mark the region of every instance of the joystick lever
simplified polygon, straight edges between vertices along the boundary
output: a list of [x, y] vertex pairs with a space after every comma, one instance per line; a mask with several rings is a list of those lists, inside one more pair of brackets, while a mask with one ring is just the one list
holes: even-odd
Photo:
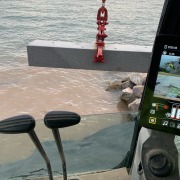
[[45, 115], [44, 120], [45, 125], [49, 128], [52, 129], [52, 133], [53, 133], [56, 144], [62, 161], [63, 176], [64, 180], [67, 180], [67, 176], [66, 163], [63, 148], [61, 139], [60, 134], [58, 128], [62, 128], [72, 126], [78, 124], [80, 121], [80, 116], [77, 114], [72, 112], [60, 111], [51, 111], [53, 112], [49, 112]]

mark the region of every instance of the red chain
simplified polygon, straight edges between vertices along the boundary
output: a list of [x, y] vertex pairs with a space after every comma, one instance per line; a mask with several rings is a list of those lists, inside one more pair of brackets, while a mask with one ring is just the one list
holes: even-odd
[[105, 7], [105, 1], [107, 0], [102, 0], [102, 6], [103, 7], [99, 8], [97, 15], [97, 18], [98, 32], [96, 36], [96, 43], [97, 47], [96, 52], [94, 56], [94, 62], [104, 62], [104, 57], [103, 52], [104, 44], [105, 46], [104, 39], [108, 36], [105, 33], [106, 28], [104, 27], [109, 23], [107, 22], [108, 18], [108, 12], [106, 8]]

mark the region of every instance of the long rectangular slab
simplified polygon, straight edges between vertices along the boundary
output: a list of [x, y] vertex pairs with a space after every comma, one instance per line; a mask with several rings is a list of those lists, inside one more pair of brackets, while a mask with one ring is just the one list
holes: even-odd
[[148, 46], [126, 45], [114, 45], [106, 44], [104, 52], [104, 63], [98, 63], [93, 62], [94, 57], [95, 53], [95, 44], [79, 43], [70, 42], [52, 41], [36, 40], [32, 42], [27, 46], [27, 49], [29, 66], [49, 67], [58, 68], [84, 69], [91, 70], [119, 71], [134, 72], [147, 72], [150, 64], [152, 47]]

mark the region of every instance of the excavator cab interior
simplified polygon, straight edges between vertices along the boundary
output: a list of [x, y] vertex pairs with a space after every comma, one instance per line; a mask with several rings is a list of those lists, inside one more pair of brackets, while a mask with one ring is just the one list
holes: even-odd
[[[137, 118], [138, 123], [136, 130], [139, 134], [136, 149], [132, 171], [132, 179], [154, 179], [152, 180], [161, 179], [179, 179], [179, 157], [177, 145], [179, 141], [179, 118], [180, 120], [179, 112], [180, 98], [179, 93], [180, 89], [178, 88], [177, 89], [176, 93], [171, 90], [166, 93], [165, 86], [161, 85], [168, 82], [170, 86], [177, 82], [179, 88], [180, 82], [179, 59], [180, 33], [179, 28], [180, 14], [177, 8], [180, 2], [171, 0], [169, 1], [165, 1], [156, 37], [153, 48], [151, 63], [149, 70], [143, 97], [141, 103], [139, 116]], [[170, 69], [171, 63], [176, 65], [171, 67]], [[160, 85], [163, 89], [159, 90]], [[171, 80], [169, 82], [169, 75]]]
[[[133, 118], [132, 135], [131, 141], [125, 156], [114, 169], [125, 167], [131, 180], [180, 180], [180, 160], [179, 156], [180, 152], [180, 82], [180, 9], [180, 0], [165, 0], [153, 48], [151, 62], [138, 114], [135, 114]], [[64, 180], [68, 179], [65, 165], [66, 167], [60, 136], [58, 132], [58, 128], [62, 128], [74, 125], [80, 123], [80, 117], [76, 114], [65, 112], [51, 112], [46, 115], [45, 120], [45, 125], [52, 130], [62, 161], [62, 169]], [[11, 119], [7, 119], [0, 122], [0, 132], [5, 134], [28, 133], [39, 151], [43, 156], [46, 162], [48, 162], [48, 158], [42, 148], [34, 131], [34, 121], [32, 117], [28, 116], [16, 117], [15, 120]], [[86, 142], [77, 147], [75, 143], [76, 151], [82, 151], [79, 149], [87, 146], [89, 140], [85, 138]], [[72, 166], [74, 168], [72, 172], [79, 173], [78, 169], [76, 169], [76, 165], [80, 161], [77, 159]], [[53, 179], [50, 166], [47, 164], [49, 179]], [[3, 165], [0, 165], [2, 174], [6, 171]], [[101, 141], [106, 142], [105, 136], [110, 134], [103, 134], [103, 138]], [[80, 157], [86, 159], [87, 165], [90, 154], [86, 157]], [[13, 125], [16, 122], [20, 122], [18, 126]], [[105, 119], [108, 117], [101, 117], [101, 119]], [[94, 116], [93, 121], [98, 117]], [[111, 119], [111, 115], [109, 115], [109, 119]], [[23, 128], [26, 123], [25, 130]], [[93, 156], [97, 153], [93, 152]], [[99, 158], [102, 154], [98, 154]], [[72, 168], [70, 164], [68, 168]], [[4, 175], [2, 179], [6, 179]], [[87, 171], [92, 170], [87, 168]], [[18, 179], [18, 176], [13, 175]], [[13, 130], [12, 124], [15, 128]], [[81, 130], [77, 128], [76, 131]], [[92, 167], [93, 163], [89, 165]], [[112, 131], [116, 132], [113, 128]], [[97, 138], [93, 140], [95, 142]], [[165, 86], [169, 88], [164, 88]], [[65, 121], [65, 119], [70, 121]], [[106, 159], [108, 162], [108, 157]]]

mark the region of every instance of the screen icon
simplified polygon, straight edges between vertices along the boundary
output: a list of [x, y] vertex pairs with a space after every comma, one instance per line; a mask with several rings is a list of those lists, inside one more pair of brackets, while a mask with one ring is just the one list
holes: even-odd
[[149, 119], [149, 123], [152, 124], [156, 124], [156, 118], [154, 117], [150, 117]]
[[167, 53], [167, 51], [163, 51], [163, 55], [166, 55]]
[[163, 120], [162, 123], [163, 126], [168, 126], [169, 122], [168, 120]]
[[155, 114], [156, 111], [153, 109], [151, 109], [150, 112], [150, 114]]
[[168, 110], [169, 108], [169, 106], [165, 104], [159, 103], [152, 103], [152, 107], [155, 108], [156, 111], [158, 111], [158, 110], [163, 108], [164, 110]]
[[180, 129], [180, 123], [177, 123], [177, 129]]
[[177, 108], [176, 110], [176, 105], [173, 105], [171, 111], [171, 118], [175, 118], [176, 112]]
[[175, 53], [169, 52], [170, 57], [171, 56], [175, 56]]
[[179, 120], [180, 118], [180, 104], [176, 104], [176, 103], [172, 105], [171, 114], [171, 118], [173, 118]]
[[168, 118], [171, 117], [171, 113], [168, 113], [168, 112], [164, 115]]
[[176, 123], [174, 122], [170, 122], [170, 127], [172, 128], [176, 128]]
[[180, 120], [180, 104], [177, 110], [176, 117], [176, 119]]

